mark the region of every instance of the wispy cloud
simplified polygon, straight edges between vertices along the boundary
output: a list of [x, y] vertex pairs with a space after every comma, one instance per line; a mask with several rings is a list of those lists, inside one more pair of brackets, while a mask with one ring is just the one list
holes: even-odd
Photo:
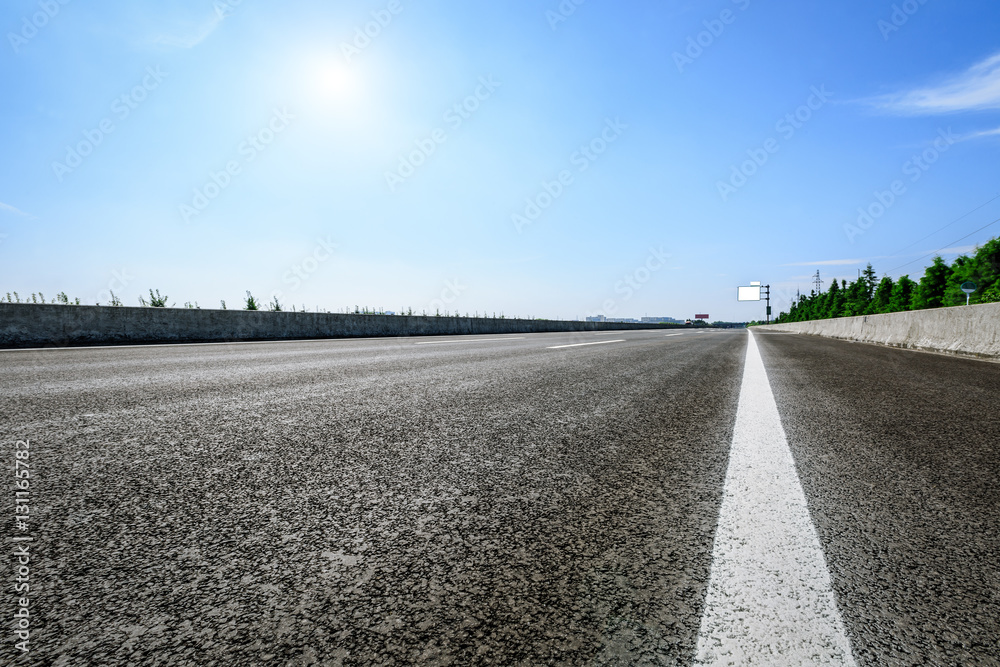
[[199, 25], [190, 25], [180, 28], [177, 33], [156, 35], [151, 39], [152, 43], [177, 48], [189, 49], [199, 44], [212, 34], [222, 21], [224, 16], [217, 14]]
[[956, 254], [954, 255], [971, 253], [975, 252], [979, 247], [975, 245], [967, 245], [963, 246], [957, 246], [936, 251], [943, 255], [947, 255]]
[[5, 203], [0, 202], [0, 211], [4, 211], [23, 217], [30, 219], [34, 219], [34, 216], [33, 216]]
[[977, 138], [993, 136], [1000, 136], [1000, 127], [995, 129], [978, 132], [972, 134], [967, 138]]
[[970, 67], [961, 74], [954, 76], [935, 86], [922, 87], [876, 98], [873, 102], [878, 107], [886, 111], [903, 114], [940, 114], [967, 111], [1000, 109], [1000, 52]]
[[860, 259], [835, 259], [833, 260], [826, 260], [807, 262], [799, 262], [784, 264], [782, 266], [790, 267], [803, 266], [831, 266], [854, 265], [863, 263], [866, 260]]

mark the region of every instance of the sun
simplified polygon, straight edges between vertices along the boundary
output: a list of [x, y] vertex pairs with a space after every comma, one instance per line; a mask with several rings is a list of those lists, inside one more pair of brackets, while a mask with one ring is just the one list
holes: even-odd
[[320, 92], [325, 96], [343, 99], [351, 97], [357, 92], [357, 84], [354, 74], [346, 64], [334, 62], [327, 62], [319, 65], [315, 75], [315, 84]]

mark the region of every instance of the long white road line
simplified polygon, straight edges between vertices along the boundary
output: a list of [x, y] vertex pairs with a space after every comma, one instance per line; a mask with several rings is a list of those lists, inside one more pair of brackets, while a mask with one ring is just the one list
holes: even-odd
[[480, 338], [458, 339], [431, 341], [427, 341], [415, 342], [414, 345], [437, 345], [461, 343], [476, 343], [502, 341], [522, 340], [525, 336], [512, 336], [514, 337], [492, 338]]
[[550, 346], [546, 349], [558, 349], [605, 344], [621, 342], [625, 342], [625, 339], [619, 339], [615, 340], [611, 340], [583, 343], [570, 344], [554, 346]]
[[764, 665], [772, 667], [812, 664], [852, 666], [856, 665], [836, 602], [821, 545], [813, 525], [754, 335], [750, 332], [728, 470], [714, 546], [712, 568], [699, 637], [696, 665]]

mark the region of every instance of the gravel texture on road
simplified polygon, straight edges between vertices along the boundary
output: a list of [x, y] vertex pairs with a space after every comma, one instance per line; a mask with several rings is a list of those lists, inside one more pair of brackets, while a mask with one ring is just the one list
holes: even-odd
[[[23, 655], [6, 632], [0, 663], [18, 665], [692, 665], [702, 620], [747, 348], [746, 332], [623, 332], [9, 351], [0, 353], [0, 421], [5, 442], [31, 439], [31, 649]], [[1000, 364], [797, 335], [760, 333], [755, 338], [857, 665], [1000, 666]], [[10, 593], [0, 603], [8, 628], [18, 605]], [[2, 501], [9, 518], [15, 513], [12, 491]], [[4, 470], [13, 479], [12, 453]]]
[[1000, 666], [1000, 364], [806, 336], [757, 334], [757, 339], [815, 525], [823, 545], [837, 598], [859, 666]]
[[[0, 420], [5, 441], [30, 439], [32, 468], [32, 649], [22, 656], [5, 641], [1, 661], [16, 665], [494, 665], [690, 665], [697, 641], [747, 341], [745, 331], [665, 337], [662, 332], [622, 332], [625, 342], [557, 349], [551, 346], [601, 340], [594, 334], [546, 334], [468, 344], [416, 345], [414, 338], [4, 352], [1, 356]], [[5, 594], [2, 609], [10, 619], [15, 603]], [[981, 512], [974, 519], [995, 527], [995, 519]], [[954, 545], [980, 555], [983, 547]]]

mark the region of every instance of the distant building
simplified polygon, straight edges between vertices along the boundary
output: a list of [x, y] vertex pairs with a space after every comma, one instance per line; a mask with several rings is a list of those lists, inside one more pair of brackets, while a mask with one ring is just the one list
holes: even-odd
[[608, 317], [601, 315], [587, 316], [585, 321], [592, 322], [630, 323], [662, 323], [683, 324], [684, 320], [680, 320], [670, 317], [643, 317], [639, 319], [635, 318], [621, 318]]

